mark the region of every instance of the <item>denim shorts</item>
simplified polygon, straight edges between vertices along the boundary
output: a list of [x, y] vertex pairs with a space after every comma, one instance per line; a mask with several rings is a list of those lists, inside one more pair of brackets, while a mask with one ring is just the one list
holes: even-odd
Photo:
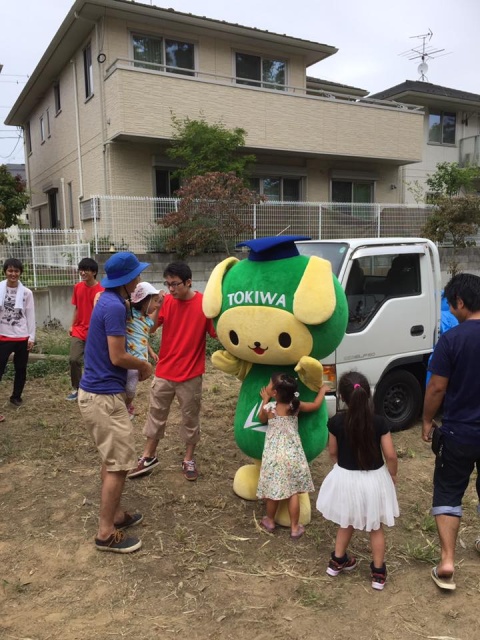
[[443, 515], [462, 516], [462, 500], [469, 483], [471, 475], [475, 467], [477, 468], [476, 490], [480, 500], [480, 445], [475, 446], [458, 444], [451, 437], [443, 436], [441, 452], [436, 458], [433, 482], [434, 486], [432, 509], [432, 515]]

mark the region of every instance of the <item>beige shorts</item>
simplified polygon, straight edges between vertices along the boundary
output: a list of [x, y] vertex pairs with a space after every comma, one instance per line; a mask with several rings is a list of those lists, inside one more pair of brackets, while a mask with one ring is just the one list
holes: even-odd
[[197, 444], [200, 438], [200, 423], [199, 416], [201, 407], [202, 385], [202, 375], [183, 382], [173, 382], [162, 378], [154, 377], [151, 387], [149, 412], [143, 433], [147, 437], [158, 440], [164, 437], [168, 417], [172, 401], [176, 395], [181, 412], [182, 420], [180, 426], [180, 438], [186, 444]]
[[102, 460], [108, 472], [127, 471], [137, 466], [137, 460], [133, 428], [125, 403], [125, 394], [104, 395], [92, 393], [79, 389], [78, 396], [78, 403], [85, 426], [95, 443]]

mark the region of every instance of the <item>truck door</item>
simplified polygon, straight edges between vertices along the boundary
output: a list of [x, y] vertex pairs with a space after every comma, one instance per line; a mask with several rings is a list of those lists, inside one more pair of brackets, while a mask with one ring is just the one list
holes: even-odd
[[435, 329], [435, 319], [431, 261], [429, 252], [424, 245], [376, 246], [359, 249], [352, 254], [340, 277], [345, 286], [349, 310], [349, 320], [346, 334], [336, 353], [337, 377], [346, 371], [356, 369], [366, 375], [372, 387], [377, 412], [386, 416], [393, 431], [408, 427], [418, 416], [422, 406], [423, 392], [424, 363], [432, 349]]

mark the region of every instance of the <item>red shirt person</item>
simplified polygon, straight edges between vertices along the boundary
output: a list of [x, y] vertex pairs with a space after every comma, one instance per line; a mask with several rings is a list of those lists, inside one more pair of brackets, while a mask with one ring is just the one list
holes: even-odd
[[203, 376], [205, 365], [206, 335], [216, 337], [213, 322], [205, 317], [202, 307], [202, 294], [192, 289], [192, 273], [190, 268], [185, 262], [173, 262], [164, 269], [165, 285], [171, 294], [165, 296], [158, 317], [158, 326], [162, 326], [162, 336], [155, 376], [151, 389], [149, 413], [144, 429], [146, 444], [142, 457], [138, 461], [137, 468], [131, 471], [128, 477], [133, 478], [147, 474], [159, 464], [156, 453], [159, 440], [164, 437], [172, 400], [176, 397], [180, 407], [182, 416], [180, 435], [185, 444], [185, 455], [182, 464], [183, 473], [186, 479], [192, 481], [197, 479], [198, 472], [194, 458], [194, 450], [200, 438], [200, 415]]
[[78, 390], [82, 373], [82, 365], [87, 335], [96, 295], [104, 290], [102, 286], [96, 279], [98, 271], [98, 265], [96, 261], [90, 258], [83, 258], [78, 265], [78, 270], [82, 281], [78, 283], [74, 286], [71, 303], [76, 307], [73, 314], [72, 324], [70, 330], [70, 349], [69, 360], [72, 389], [71, 393], [67, 396], [67, 400], [76, 401], [78, 396]]

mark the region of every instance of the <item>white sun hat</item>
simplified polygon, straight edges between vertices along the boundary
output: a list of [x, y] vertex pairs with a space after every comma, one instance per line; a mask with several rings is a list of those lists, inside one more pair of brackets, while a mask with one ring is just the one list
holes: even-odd
[[153, 285], [147, 282], [140, 282], [136, 287], [131, 296], [131, 303], [138, 303], [145, 299], [148, 295], [155, 295], [159, 294], [159, 290], [155, 289]]

